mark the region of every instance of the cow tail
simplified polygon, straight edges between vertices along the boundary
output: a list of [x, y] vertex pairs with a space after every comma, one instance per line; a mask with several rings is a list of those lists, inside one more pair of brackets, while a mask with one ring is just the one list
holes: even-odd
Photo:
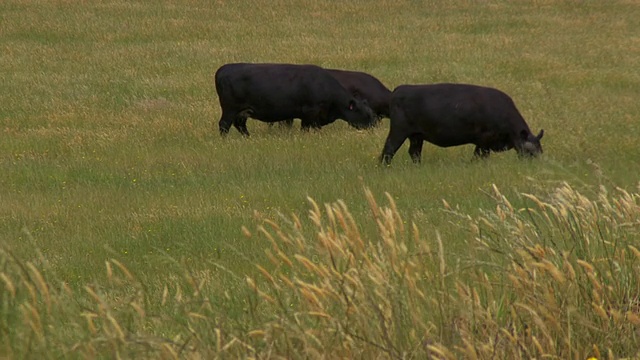
[[215, 88], [219, 98], [221, 94], [225, 93], [225, 90], [229, 91], [229, 83], [227, 77], [224, 76], [220, 74], [220, 70], [216, 71], [214, 83], [215, 81]]

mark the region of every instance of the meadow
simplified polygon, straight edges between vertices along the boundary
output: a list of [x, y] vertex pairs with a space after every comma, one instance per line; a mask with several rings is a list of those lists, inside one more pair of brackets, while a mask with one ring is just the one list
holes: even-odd
[[[637, 143], [640, 132], [640, 5], [635, 1], [361, 1], [79, 1], [6, 0], [0, 4], [0, 355], [7, 358], [476, 358], [637, 358], [640, 345], [640, 154]], [[407, 142], [387, 168], [377, 164], [390, 120], [371, 130], [355, 130], [339, 120], [319, 131], [300, 132], [298, 120], [291, 130], [249, 119], [250, 138], [243, 138], [234, 128], [224, 140], [218, 133], [219, 106], [213, 83], [214, 70], [226, 62], [306, 63], [369, 72], [391, 88], [409, 83], [461, 82], [496, 87], [510, 94], [534, 133], [544, 129], [542, 158], [519, 160], [514, 151], [491, 155], [485, 162], [472, 160], [473, 145], [444, 149], [425, 143], [420, 166], [410, 162]]]

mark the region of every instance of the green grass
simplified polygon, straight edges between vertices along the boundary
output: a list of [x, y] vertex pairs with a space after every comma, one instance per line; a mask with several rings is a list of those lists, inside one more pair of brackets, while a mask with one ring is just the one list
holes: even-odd
[[[413, 222], [430, 237], [437, 231], [446, 245], [443, 259], [449, 264], [469, 254], [470, 233], [467, 223], [443, 208], [443, 198], [459, 213], [475, 217], [496, 207], [492, 187], [494, 183], [518, 208], [531, 205], [520, 193], [531, 193], [544, 198], [564, 182], [595, 199], [601, 186], [633, 190], [639, 181], [640, 85], [640, 9], [633, 1], [529, 1], [393, 1], [340, 3], [332, 1], [273, 1], [267, 4], [251, 1], [138, 1], [65, 2], [9, 0], [0, 6], [0, 248], [13, 255], [1, 261], [0, 273], [9, 273], [9, 258], [38, 265], [51, 284], [67, 283], [79, 303], [88, 302], [84, 285], [103, 286], [108, 279], [105, 262], [115, 258], [127, 266], [144, 289], [150, 311], [166, 315], [153, 298], [161, 297], [165, 284], [184, 283], [186, 268], [208, 282], [211, 293], [231, 319], [241, 320], [245, 310], [240, 301], [222, 300], [224, 290], [231, 299], [244, 299], [244, 276], [256, 274], [255, 263], [268, 267], [264, 240], [242, 236], [242, 226], [252, 229], [263, 219], [295, 214], [308, 226], [309, 195], [320, 204], [344, 200], [364, 237], [377, 238], [379, 232], [362, 189], [367, 186], [377, 199], [390, 192], [404, 221]], [[513, 152], [492, 155], [488, 161], [472, 161], [472, 146], [444, 149], [425, 143], [422, 165], [411, 165], [405, 144], [388, 169], [378, 167], [377, 160], [388, 130], [388, 120], [372, 131], [356, 131], [340, 121], [315, 132], [288, 131], [249, 120], [250, 139], [242, 138], [234, 128], [225, 140], [216, 131], [220, 113], [212, 77], [220, 65], [234, 61], [307, 63], [370, 72], [391, 88], [404, 83], [463, 82], [497, 87], [511, 95], [534, 133], [544, 127], [543, 158], [521, 162]], [[87, 335], [86, 329], [75, 329], [56, 343], [63, 354]], [[145, 334], [181, 333], [184, 323], [143, 325]], [[16, 339], [0, 345], [0, 354], [21, 357], [29, 352]], [[311, 240], [317, 229], [304, 225], [303, 234]], [[110, 354], [113, 348], [99, 349], [97, 353]]]

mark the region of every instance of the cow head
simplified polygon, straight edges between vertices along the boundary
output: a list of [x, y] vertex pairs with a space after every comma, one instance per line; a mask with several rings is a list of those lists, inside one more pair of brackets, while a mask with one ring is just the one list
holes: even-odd
[[369, 106], [367, 100], [361, 100], [355, 97], [354, 97], [348, 102], [347, 109], [343, 110], [344, 114], [344, 118], [350, 125], [359, 129], [372, 127], [376, 122], [376, 117], [373, 111]]
[[521, 142], [517, 148], [519, 155], [524, 156], [528, 156], [533, 157], [543, 153], [543, 150], [540, 141], [544, 134], [544, 130], [541, 130], [538, 135], [534, 136], [530, 131], [526, 130], [522, 130], [520, 133], [520, 138]]

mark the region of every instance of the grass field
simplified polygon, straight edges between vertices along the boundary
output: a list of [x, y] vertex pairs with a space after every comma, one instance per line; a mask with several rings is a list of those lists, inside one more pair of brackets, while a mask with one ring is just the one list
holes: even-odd
[[[635, 1], [314, 1], [46, 1], [8, 0], [0, 3], [0, 342], [0, 358], [222, 357], [491, 358], [551, 358], [635, 357], [640, 344], [640, 238], [639, 176], [640, 92], [640, 4]], [[214, 70], [228, 62], [273, 62], [304, 63], [369, 72], [391, 88], [404, 83], [464, 82], [496, 87], [511, 95], [534, 133], [544, 128], [544, 156], [531, 162], [519, 160], [514, 151], [493, 155], [486, 161], [472, 161], [473, 146], [444, 149], [425, 143], [421, 165], [411, 164], [405, 143], [389, 169], [377, 164], [390, 120], [370, 131], [356, 131], [340, 120], [317, 132], [303, 133], [249, 120], [250, 138], [242, 138], [234, 128], [225, 140], [216, 131], [220, 112], [213, 84]], [[330, 284], [347, 303], [315, 301], [302, 283]], [[331, 274], [290, 259], [308, 258], [319, 267], [331, 265], [334, 251], [351, 251]], [[347, 296], [345, 276], [352, 270], [359, 286], [353, 298]], [[322, 219], [311, 220], [309, 196], [318, 204]], [[295, 312], [339, 320], [299, 320]], [[274, 262], [264, 250], [280, 248], [283, 256]], [[256, 229], [264, 225], [275, 237], [272, 243]], [[533, 282], [517, 285], [508, 276], [521, 276]], [[467, 314], [473, 314], [474, 326], [464, 327]], [[365, 320], [381, 317], [379, 329]], [[278, 287], [266, 275], [281, 276]], [[321, 241], [324, 235], [334, 239], [331, 246]], [[366, 245], [352, 248], [360, 237]], [[414, 238], [411, 224], [421, 231]], [[560, 277], [546, 261], [562, 271]]]

